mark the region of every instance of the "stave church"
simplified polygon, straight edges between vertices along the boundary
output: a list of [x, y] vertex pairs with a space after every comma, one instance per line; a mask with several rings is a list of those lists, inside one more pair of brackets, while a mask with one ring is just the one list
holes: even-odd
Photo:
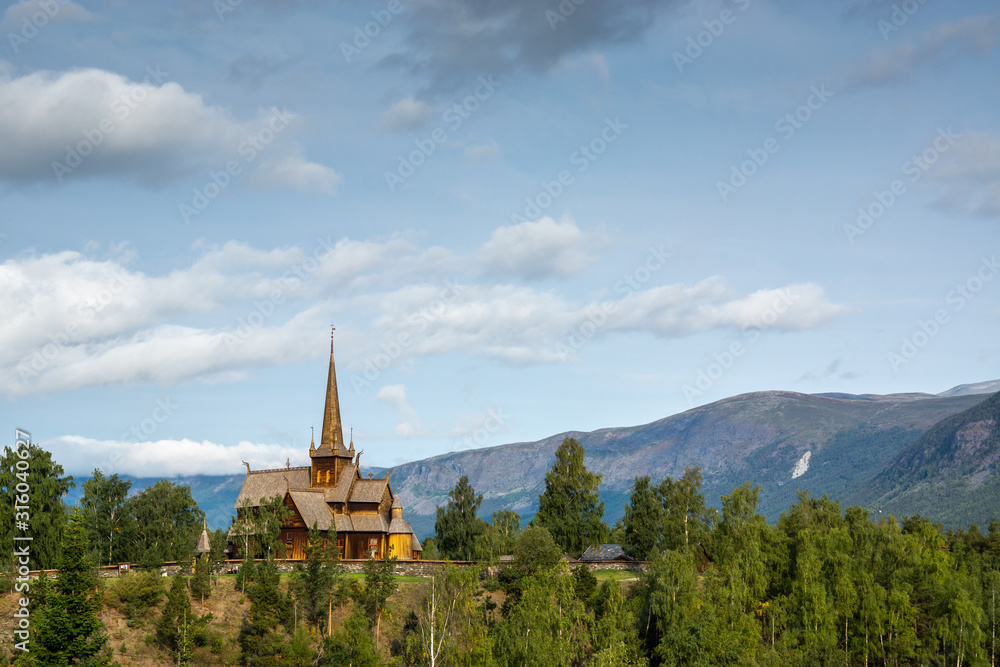
[[386, 558], [394, 556], [401, 560], [420, 559], [422, 548], [409, 523], [404, 520], [402, 502], [391, 490], [388, 472], [385, 478], [362, 477], [359, 466], [360, 454], [356, 453], [352, 434], [348, 446], [344, 443], [337, 386], [332, 339], [325, 404], [320, 442], [318, 448], [313, 437], [309, 450], [310, 466], [260, 470], [252, 470], [248, 463], [246, 476], [237, 500], [237, 517], [258, 507], [267, 499], [280, 495], [292, 516], [282, 524], [279, 540], [285, 544], [287, 558], [300, 559], [305, 557], [308, 529], [315, 525], [326, 538], [332, 528], [336, 530], [338, 551], [342, 559]]

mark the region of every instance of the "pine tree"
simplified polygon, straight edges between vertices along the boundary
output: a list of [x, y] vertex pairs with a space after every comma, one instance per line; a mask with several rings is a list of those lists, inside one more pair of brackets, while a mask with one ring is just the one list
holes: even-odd
[[284, 647], [283, 636], [278, 631], [279, 624], [289, 616], [288, 602], [279, 589], [279, 575], [273, 562], [268, 561], [260, 565], [257, 569], [255, 582], [247, 591], [252, 601], [248, 616], [243, 622], [238, 640], [241, 648], [242, 664], [254, 667], [278, 667], [284, 665], [281, 658]]
[[178, 650], [183, 625], [191, 623], [194, 617], [187, 585], [184, 576], [178, 572], [173, 578], [167, 599], [156, 627], [156, 640], [171, 653]]
[[375, 631], [375, 637], [377, 642], [380, 631], [380, 624], [388, 599], [395, 591], [396, 585], [394, 573], [396, 558], [392, 557], [383, 561], [378, 561], [370, 557], [364, 566], [365, 586], [361, 592], [359, 601]]
[[211, 574], [212, 564], [207, 554], [203, 554], [195, 558], [194, 567], [194, 574], [190, 583], [190, 588], [192, 596], [200, 599], [203, 606], [205, 599], [209, 598], [211, 594]]
[[296, 598], [308, 624], [323, 631], [326, 627], [332, 605], [333, 591], [341, 577], [341, 569], [336, 546], [337, 540], [336, 532], [332, 527], [327, 537], [323, 538], [315, 526], [309, 530], [306, 551], [306, 562], [297, 566], [298, 573], [295, 582]]
[[107, 665], [111, 662], [104, 649], [109, 639], [96, 615], [101, 606], [100, 596], [96, 589], [96, 576], [87, 557], [89, 546], [83, 519], [77, 508], [69, 519], [63, 542], [58, 574], [53, 586], [46, 591], [44, 604], [33, 620], [32, 658], [40, 665], [67, 665], [72, 664]]
[[545, 477], [545, 492], [539, 496], [539, 509], [530, 524], [546, 528], [560, 548], [574, 556], [579, 556], [588, 547], [600, 544], [606, 540], [610, 532], [603, 520], [604, 503], [599, 500], [598, 487], [603, 476], [589, 472], [584, 464], [584, 450], [577, 440], [567, 437], [556, 451], [554, 464]]

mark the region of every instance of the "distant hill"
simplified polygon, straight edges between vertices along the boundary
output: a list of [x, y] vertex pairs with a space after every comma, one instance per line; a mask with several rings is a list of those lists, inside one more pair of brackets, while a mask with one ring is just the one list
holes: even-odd
[[966, 395], [996, 393], [1000, 390], [1000, 380], [992, 380], [983, 382], [959, 385], [937, 395], [944, 397], [951, 396]]
[[[486, 517], [499, 508], [514, 509], [526, 521], [533, 515], [556, 449], [566, 436], [577, 438], [585, 448], [587, 467], [604, 475], [600, 490], [609, 525], [621, 517], [635, 476], [650, 474], [655, 481], [682, 474], [686, 466], [702, 467], [706, 500], [717, 507], [721, 496], [746, 480], [761, 485], [760, 511], [773, 521], [794, 502], [798, 488], [812, 493], [901, 514], [919, 512], [935, 520], [964, 525], [974, 520], [983, 524], [986, 510], [976, 511], [974, 505], [990, 501], [995, 508], [1000, 494], [995, 468], [996, 430], [973, 448], [959, 444], [988, 429], [985, 425], [961, 427], [961, 416], [984, 401], [983, 390], [1000, 385], [999, 381], [959, 386], [938, 395], [915, 393], [885, 395], [821, 394], [811, 395], [779, 391], [757, 392], [729, 398], [644, 425], [559, 434], [540, 440], [451, 453], [397, 466], [390, 470], [393, 490], [401, 497], [407, 517], [421, 538], [433, 533], [434, 513], [463, 474], [484, 498], [481, 514]], [[189, 485], [212, 528], [228, 526], [244, 475], [178, 477], [169, 481]], [[158, 481], [153, 478], [130, 478], [136, 491]], [[948, 441], [944, 419], [958, 419], [954, 438]], [[82, 494], [82, 477], [68, 499], [72, 505]], [[947, 474], [935, 468], [948, 461]], [[379, 476], [383, 469], [367, 468]]]
[[746, 480], [762, 485], [760, 510], [772, 521], [795, 501], [798, 488], [850, 501], [863, 497], [866, 487], [897, 455], [938, 421], [972, 407], [984, 397], [973, 394], [944, 397], [922, 394], [823, 396], [774, 391], [740, 395], [640, 426], [558, 434], [539, 441], [457, 452], [397, 466], [391, 471], [392, 483], [407, 509], [407, 516], [420, 536], [432, 533], [435, 511], [463, 473], [484, 499], [481, 513], [487, 517], [498, 508], [514, 509], [526, 519], [536, 512], [538, 495], [544, 490], [544, 476], [554, 460], [554, 451], [566, 436], [577, 438], [586, 449], [586, 465], [604, 476], [600, 489], [608, 524], [621, 517], [635, 476], [649, 474], [656, 482], [666, 476], [679, 476], [687, 466], [701, 466], [705, 480], [704, 490], [708, 503], [719, 506], [719, 497]]
[[901, 514], [920, 513], [942, 523], [966, 525], [974, 522], [984, 527], [993, 518], [1000, 519], [1000, 477], [997, 473], [997, 463], [1000, 459], [1000, 392], [971, 408], [938, 422], [918, 439], [900, 451], [879, 475], [874, 478], [868, 492], [861, 496], [868, 504], [886, 512]]

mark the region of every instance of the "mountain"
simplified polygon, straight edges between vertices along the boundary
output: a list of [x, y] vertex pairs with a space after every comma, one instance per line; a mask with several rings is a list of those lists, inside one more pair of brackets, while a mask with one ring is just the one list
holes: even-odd
[[[719, 507], [719, 497], [745, 481], [761, 485], [760, 511], [773, 521], [794, 502], [799, 489], [841, 500], [844, 506], [857, 503], [900, 514], [919, 512], [937, 521], [967, 524], [973, 520], [983, 524], [986, 510], [976, 511], [973, 503], [990, 501], [997, 508], [997, 477], [990, 472], [995, 452], [995, 433], [982, 441], [975, 439], [985, 426], [956, 430], [952, 440], [936, 435], [949, 418], [958, 419], [984, 401], [983, 391], [1000, 385], [999, 381], [958, 386], [939, 395], [915, 393], [885, 395], [832, 393], [811, 395], [780, 391], [758, 392], [729, 398], [644, 425], [558, 434], [541, 440], [456, 452], [401, 465], [387, 471], [406, 509], [406, 515], [421, 538], [433, 533], [435, 512], [462, 475], [467, 474], [473, 487], [485, 497], [480, 513], [487, 518], [498, 508], [517, 510], [525, 521], [533, 515], [556, 449], [565, 437], [576, 437], [586, 449], [586, 466], [604, 476], [600, 489], [609, 525], [621, 517], [635, 476], [649, 474], [655, 481], [682, 474], [686, 466], [701, 466], [704, 478], [703, 490], [709, 504]], [[201, 476], [170, 478], [173, 483], [189, 485], [211, 528], [228, 526], [244, 474], [229, 476]], [[159, 479], [122, 476], [133, 481], [133, 492], [151, 485]], [[71, 505], [82, 496], [82, 477], [66, 499]], [[978, 443], [957, 445], [959, 454], [948, 454], [947, 442]], [[919, 443], [930, 437], [939, 438], [934, 446]], [[934, 467], [948, 463], [948, 474]], [[367, 468], [380, 477], [384, 469]]]
[[913, 443], [903, 449], [873, 481], [866, 495], [867, 504], [886, 512], [901, 514], [920, 513], [942, 523], [965, 525], [975, 522], [982, 526], [995, 518], [1000, 519], [1000, 477], [997, 473], [997, 463], [1000, 458], [1000, 392], [971, 408], [938, 422]]
[[982, 395], [935, 396], [928, 394], [858, 395], [840, 394], [814, 395], [775, 391], [746, 394], [729, 398], [642, 426], [562, 433], [536, 442], [511, 444], [484, 449], [456, 452], [398, 466], [391, 470], [392, 486], [407, 508], [407, 516], [420, 536], [432, 533], [436, 506], [447, 502], [447, 496], [461, 475], [467, 474], [473, 487], [484, 496], [481, 512], [484, 517], [501, 508], [514, 509], [527, 520], [537, 508], [538, 495], [544, 490], [544, 476], [554, 460], [554, 451], [565, 437], [576, 437], [585, 448], [587, 468], [603, 475], [600, 491], [605, 504], [605, 519], [609, 524], [621, 517], [635, 476], [649, 474], [654, 480], [681, 475], [687, 466], [702, 467], [706, 500], [717, 507], [721, 496], [746, 480], [761, 485], [760, 510], [772, 521], [795, 501], [798, 488], [852, 502], [865, 498], [868, 485], [900, 453], [936, 423], [982, 402]]
[[994, 393], [1000, 391], [1000, 380], [992, 380], [983, 382], [959, 385], [937, 395], [942, 397], [951, 396]]

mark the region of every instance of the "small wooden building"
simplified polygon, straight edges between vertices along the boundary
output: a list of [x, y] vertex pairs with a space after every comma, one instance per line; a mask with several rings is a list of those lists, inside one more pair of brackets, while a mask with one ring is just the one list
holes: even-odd
[[305, 557], [308, 529], [314, 526], [326, 537], [332, 528], [336, 530], [338, 550], [342, 559], [384, 558], [394, 556], [401, 560], [420, 559], [422, 548], [409, 523], [404, 520], [402, 503], [391, 491], [388, 475], [382, 479], [364, 478], [359, 471], [360, 452], [356, 454], [352, 436], [346, 447], [343, 440], [332, 340], [321, 442], [317, 448], [313, 439], [310, 446], [310, 466], [252, 471], [247, 463], [247, 475], [237, 501], [237, 513], [240, 518], [246, 509], [258, 507], [267, 499], [280, 495], [292, 515], [282, 526], [279, 538], [285, 545], [287, 558], [300, 559]]

